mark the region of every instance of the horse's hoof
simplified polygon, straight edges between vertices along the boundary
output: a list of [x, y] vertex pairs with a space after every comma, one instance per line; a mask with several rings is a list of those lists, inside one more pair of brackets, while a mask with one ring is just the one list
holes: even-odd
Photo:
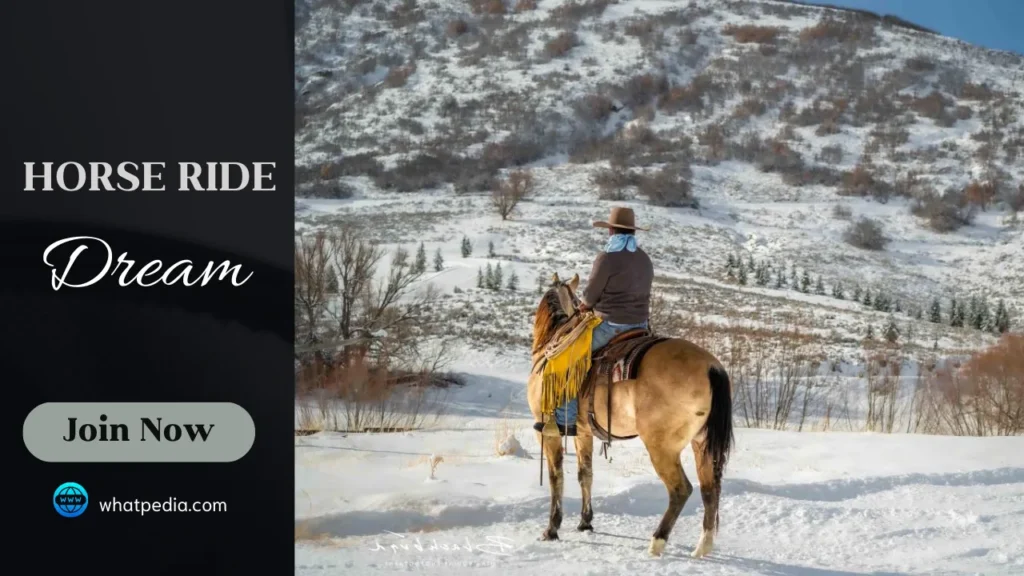
[[691, 554], [691, 557], [696, 558], [702, 558], [712, 551], [713, 543], [713, 538], [704, 531], [696, 547]]
[[650, 545], [649, 551], [652, 556], [656, 557], [660, 557], [662, 554], [666, 545], [666, 540], [659, 538], [653, 538]]
[[541, 541], [555, 541], [559, 539], [557, 532], [549, 529], [544, 532], [539, 539]]
[[576, 530], [581, 532], [588, 531], [593, 532], [594, 529], [590, 523], [581, 521]]

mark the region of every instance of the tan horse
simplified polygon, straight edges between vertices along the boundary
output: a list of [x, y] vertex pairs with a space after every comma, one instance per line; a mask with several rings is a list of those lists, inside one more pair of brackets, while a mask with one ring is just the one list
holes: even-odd
[[[641, 361], [637, 379], [618, 382], [612, 386], [612, 423], [616, 436], [638, 435], [646, 447], [656, 471], [668, 490], [668, 507], [652, 538], [649, 551], [653, 556], [661, 556], [669, 535], [693, 489], [682, 468], [680, 455], [688, 443], [692, 446], [704, 508], [703, 530], [692, 557], [702, 557], [711, 551], [718, 523], [718, 511], [722, 476], [733, 441], [731, 386], [726, 372], [714, 355], [683, 339], [669, 339], [653, 346]], [[533, 334], [533, 356], [535, 364], [556, 328], [579, 318], [575, 291], [580, 281], [577, 274], [569, 282], [561, 282], [556, 273], [552, 286], [543, 297], [536, 312]], [[578, 413], [575, 443], [582, 496], [582, 519], [576, 530], [592, 530], [593, 511], [591, 505], [593, 433], [581, 403]], [[561, 438], [538, 434], [548, 465], [551, 495], [549, 522], [541, 540], [555, 540], [562, 521], [563, 458]], [[602, 380], [594, 388], [594, 411], [598, 426], [608, 431], [607, 413], [608, 383]], [[528, 383], [528, 402], [536, 422], [541, 422], [541, 374], [533, 374]]]

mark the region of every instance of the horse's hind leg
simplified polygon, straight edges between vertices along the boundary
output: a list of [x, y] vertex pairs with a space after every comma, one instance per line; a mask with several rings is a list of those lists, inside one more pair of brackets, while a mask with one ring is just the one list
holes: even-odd
[[548, 462], [549, 483], [551, 498], [549, 518], [549, 524], [541, 536], [541, 540], [557, 540], [562, 518], [563, 470], [563, 452], [560, 438], [556, 436], [548, 436], [540, 435], [544, 455]]
[[578, 464], [578, 477], [581, 488], [582, 504], [582, 518], [576, 530], [583, 531], [593, 531], [592, 523], [593, 513], [591, 502], [591, 494], [593, 478], [592, 462], [593, 456], [593, 437], [591, 433], [580, 430], [575, 438], [575, 442]]
[[667, 488], [669, 499], [669, 505], [652, 539], [649, 550], [652, 555], [660, 556], [664, 549], [669, 535], [685, 504], [693, 490], [692, 484], [686, 477], [681, 464], [681, 457], [682, 447], [656, 445], [645, 440], [652, 462], [657, 473]]
[[714, 535], [717, 530], [719, 501], [721, 492], [721, 470], [716, 471], [714, 461], [705, 454], [703, 441], [694, 440], [691, 445], [694, 453], [699, 484], [704, 507], [703, 530], [698, 543], [691, 555], [696, 558], [703, 557], [712, 550]]

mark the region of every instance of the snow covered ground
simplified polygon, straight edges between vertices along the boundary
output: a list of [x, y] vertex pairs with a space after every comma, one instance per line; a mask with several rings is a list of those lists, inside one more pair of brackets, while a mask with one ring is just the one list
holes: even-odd
[[[514, 358], [468, 353], [456, 368], [467, 374], [468, 383], [451, 398], [451, 414], [431, 430], [392, 434], [343, 434], [327, 432], [296, 438], [296, 567], [298, 575], [402, 573], [459, 575], [481, 573], [530, 574], [684, 574], [832, 576], [871, 574], [1024, 575], [1024, 438], [970, 438], [852, 433], [797, 433], [738, 428], [736, 448], [724, 480], [720, 530], [714, 553], [703, 560], [688, 557], [699, 536], [702, 508], [698, 491], [688, 501], [661, 559], [647, 556], [648, 541], [668, 502], [639, 439], [614, 445], [610, 462], [595, 454], [594, 534], [575, 532], [581, 502], [572, 446], [566, 462], [565, 516], [559, 542], [536, 541], [548, 518], [548, 487], [539, 485], [538, 447], [523, 398], [526, 365]], [[496, 456], [497, 434], [511, 425], [527, 456]], [[688, 477], [696, 484], [692, 453], [687, 449], [682, 458]], [[429, 461], [442, 457], [431, 478]]]

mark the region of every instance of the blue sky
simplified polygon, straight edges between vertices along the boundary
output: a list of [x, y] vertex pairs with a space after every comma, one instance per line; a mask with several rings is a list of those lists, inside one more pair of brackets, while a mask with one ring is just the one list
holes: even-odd
[[816, 3], [867, 9], [880, 14], [892, 14], [945, 35], [990, 48], [1013, 51], [1024, 55], [1024, 0], [813, 0]]

